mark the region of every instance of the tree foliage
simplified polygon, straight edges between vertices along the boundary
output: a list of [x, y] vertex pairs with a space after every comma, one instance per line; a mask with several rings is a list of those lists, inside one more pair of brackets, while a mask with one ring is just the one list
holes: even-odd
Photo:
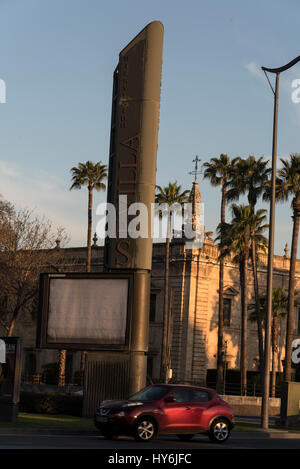
[[57, 249], [57, 239], [63, 244], [68, 240], [65, 231], [61, 228], [54, 230], [50, 221], [39, 217], [26, 208], [18, 210], [11, 204], [1, 199], [0, 204], [0, 282], [1, 286], [0, 295], [0, 325], [10, 337], [13, 333], [16, 322], [20, 317], [29, 314], [34, 319], [36, 315], [39, 283], [39, 276], [42, 271], [51, 271], [56, 270], [64, 263], [63, 250]]

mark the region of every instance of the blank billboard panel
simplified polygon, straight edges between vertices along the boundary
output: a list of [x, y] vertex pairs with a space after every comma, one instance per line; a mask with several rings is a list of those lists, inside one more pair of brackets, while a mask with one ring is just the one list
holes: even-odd
[[41, 279], [39, 317], [38, 333], [37, 338], [38, 346], [48, 348], [104, 349], [109, 348], [124, 349], [128, 348], [128, 340], [131, 305], [130, 297], [131, 287], [131, 275], [85, 274], [65, 273], [67, 274], [42, 274]]
[[103, 344], [125, 344], [128, 292], [128, 280], [124, 279], [51, 279], [50, 284], [49, 305], [48, 326], [47, 333], [49, 342], [92, 342], [99, 341]]

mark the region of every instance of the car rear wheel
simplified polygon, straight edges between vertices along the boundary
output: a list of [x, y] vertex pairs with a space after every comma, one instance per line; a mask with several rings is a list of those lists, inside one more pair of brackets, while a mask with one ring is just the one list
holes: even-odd
[[194, 434], [178, 434], [177, 437], [182, 441], [189, 441], [193, 438]]
[[222, 443], [226, 441], [229, 438], [230, 434], [230, 427], [229, 422], [225, 419], [221, 418], [217, 418], [212, 424], [210, 428], [209, 433], [208, 435], [211, 441], [218, 443]]
[[153, 420], [147, 417], [144, 418], [141, 418], [136, 424], [134, 430], [134, 436], [137, 442], [138, 441], [142, 441], [146, 442], [152, 440], [156, 433], [156, 426]]

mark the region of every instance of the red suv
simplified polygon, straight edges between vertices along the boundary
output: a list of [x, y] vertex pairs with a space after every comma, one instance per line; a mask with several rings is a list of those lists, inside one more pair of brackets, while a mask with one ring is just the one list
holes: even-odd
[[94, 417], [95, 425], [107, 439], [111, 438], [115, 435], [133, 435], [137, 441], [150, 441], [157, 432], [161, 433], [176, 434], [180, 440], [189, 441], [196, 434], [205, 432], [212, 441], [220, 443], [227, 441], [234, 424], [232, 410], [228, 404], [217, 395], [216, 391], [207, 388], [191, 386], [165, 384], [167, 385], [151, 385], [131, 397], [126, 401], [103, 401], [97, 409]]

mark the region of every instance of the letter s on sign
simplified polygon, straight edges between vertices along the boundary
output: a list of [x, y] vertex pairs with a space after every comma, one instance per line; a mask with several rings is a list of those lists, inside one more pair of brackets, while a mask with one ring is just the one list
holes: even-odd
[[[127, 239], [118, 242], [116, 248], [117, 255], [116, 258], [116, 265], [125, 266], [130, 262], [131, 258], [130, 252], [129, 251], [130, 245], [130, 241]], [[121, 259], [119, 255], [123, 256]], [[126, 247], [123, 246], [125, 245]]]
[[300, 339], [295, 339], [292, 343], [292, 347], [296, 350], [293, 350], [292, 355], [292, 362], [295, 364], [299, 364], [300, 362]]

